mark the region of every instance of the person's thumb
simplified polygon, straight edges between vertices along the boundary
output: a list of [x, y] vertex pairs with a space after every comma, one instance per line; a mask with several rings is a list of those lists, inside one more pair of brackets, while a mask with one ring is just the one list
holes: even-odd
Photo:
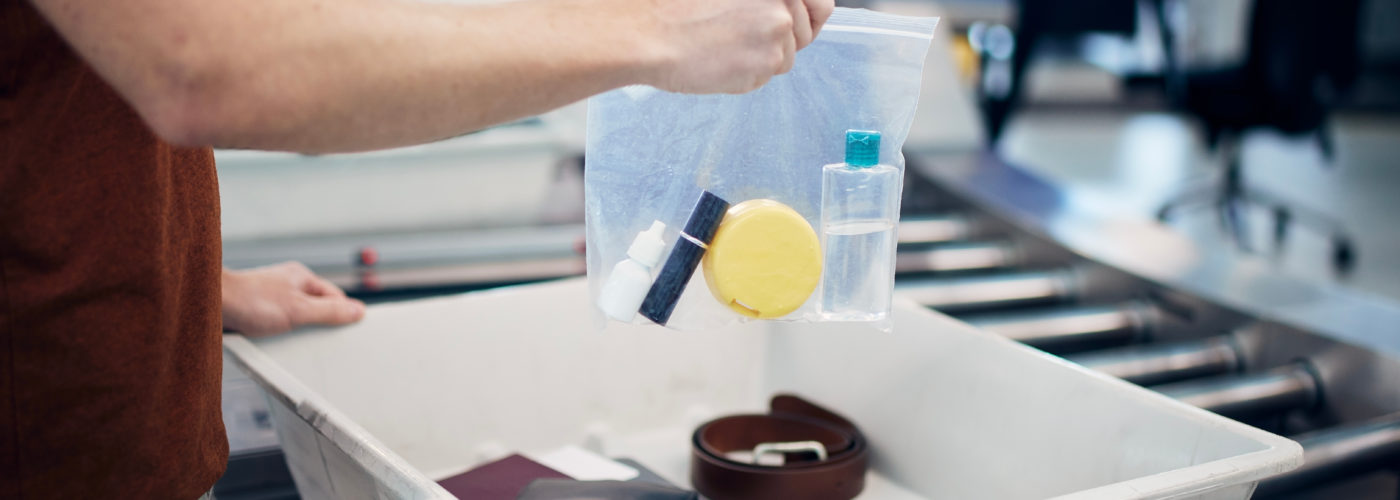
[[365, 305], [358, 300], [344, 297], [309, 297], [298, 310], [294, 320], [297, 325], [313, 324], [330, 325], [342, 325], [359, 321], [365, 313]]

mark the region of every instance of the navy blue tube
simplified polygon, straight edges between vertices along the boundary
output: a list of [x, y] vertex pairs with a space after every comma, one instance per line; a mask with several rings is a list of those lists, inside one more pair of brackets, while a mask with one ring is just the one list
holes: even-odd
[[730, 203], [705, 190], [697, 202], [683, 230], [656, 279], [649, 290], [638, 312], [658, 324], [666, 325], [681, 295], [704, 255], [705, 248], [690, 239], [709, 245]]
[[723, 218], [730, 206], [727, 201], [707, 191], [703, 191], [683, 229], [684, 233], [708, 245], [712, 240]]
[[664, 325], [669, 319], [681, 294], [704, 254], [705, 249], [684, 238], [680, 238], [677, 242], [656, 280], [648, 292], [638, 312], [658, 324]]

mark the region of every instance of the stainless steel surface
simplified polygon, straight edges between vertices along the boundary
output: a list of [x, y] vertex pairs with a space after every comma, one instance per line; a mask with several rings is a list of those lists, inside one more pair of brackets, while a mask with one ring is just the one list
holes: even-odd
[[[578, 275], [585, 273], [585, 262], [578, 249], [584, 234], [584, 226], [576, 224], [492, 229], [452, 230], [398, 234], [350, 235], [225, 243], [224, 265], [234, 268], [247, 268], [289, 260], [298, 260], [339, 286], [355, 291], [373, 291], [460, 285], [509, 283]], [[377, 262], [367, 266], [360, 262], [362, 250], [372, 252]]]
[[1158, 387], [1157, 391], [1181, 401], [1236, 420], [1245, 420], [1279, 414], [1289, 410], [1314, 407], [1320, 400], [1320, 388], [1314, 375], [1304, 364], [1300, 363], [1256, 374], [1222, 377], [1184, 382]]
[[1334, 286], [1313, 283], [1274, 272], [1266, 261], [1206, 249], [1173, 230], [1149, 220], [1119, 217], [1088, 208], [1094, 203], [1003, 162], [992, 153], [908, 156], [910, 169], [926, 177], [952, 195], [960, 197], [996, 219], [1006, 221], [1029, 236], [1047, 238], [1084, 257], [1179, 292], [1183, 292], [1261, 319], [1272, 320], [1400, 357], [1400, 304]]
[[242, 268], [278, 262], [293, 257], [313, 268], [356, 265], [356, 253], [363, 248], [374, 248], [384, 262], [436, 263], [468, 261], [494, 261], [578, 255], [577, 247], [586, 232], [582, 224], [565, 225], [431, 231], [398, 234], [390, 233], [229, 242], [224, 244], [224, 263], [231, 267]]
[[974, 225], [967, 216], [959, 215], [925, 215], [906, 218], [901, 218], [898, 228], [898, 243], [905, 244], [939, 243], [971, 239], [975, 236]]
[[1072, 272], [1066, 270], [1059, 271], [1012, 273], [988, 276], [948, 279], [915, 279], [903, 280], [896, 283], [896, 292], [922, 305], [946, 312], [954, 312], [1056, 302], [1070, 299], [1074, 292]]
[[1043, 311], [976, 315], [961, 318], [972, 325], [1047, 351], [1059, 353], [1087, 348], [1123, 345], [1144, 340], [1149, 330], [1150, 312], [1144, 304], [1131, 303], [1122, 305], [1061, 308]]
[[536, 258], [507, 261], [493, 261], [404, 268], [388, 268], [353, 271], [329, 271], [322, 273], [323, 277], [348, 291], [372, 291], [447, 286], [469, 284], [506, 284], [583, 275], [586, 266], [582, 256], [576, 257]]
[[1400, 468], [1400, 412], [1357, 424], [1301, 435], [1294, 437], [1304, 448], [1304, 464], [1299, 468], [1262, 481], [1256, 491], [1256, 497], [1266, 497], [1293, 492], [1387, 468]]
[[1139, 385], [1148, 386], [1204, 377], [1222, 375], [1240, 370], [1243, 363], [1232, 340], [1223, 336], [1190, 341], [1123, 348], [1096, 352], [1069, 358], [1080, 365]]
[[1013, 246], [1005, 242], [973, 242], [944, 244], [930, 249], [918, 250], [899, 250], [896, 256], [896, 273], [964, 271], [982, 270], [1012, 267], [1019, 261], [1018, 254]]
[[[1247, 183], [1253, 188], [1343, 220], [1352, 231], [1359, 258], [1353, 274], [1334, 276], [1327, 264], [1329, 247], [1322, 235], [1303, 230], [1295, 232], [1286, 241], [1286, 251], [1270, 256], [1267, 268], [1315, 282], [1330, 282], [1400, 301], [1400, 231], [1395, 230], [1394, 214], [1400, 213], [1400, 168], [1395, 168], [1400, 152], [1400, 115], [1392, 113], [1360, 113], [1340, 111], [1328, 127], [1337, 154], [1331, 159], [1320, 158], [1315, 141], [1301, 140], [1281, 134], [1248, 134], [1241, 147]], [[1031, 106], [1011, 121], [997, 149], [1003, 155], [1026, 170], [1053, 181], [1073, 198], [1095, 201], [1095, 210], [1121, 218], [1151, 219], [1161, 203], [1182, 190], [1220, 172], [1220, 151], [1211, 151], [1191, 117], [1174, 113], [1098, 109], [1091, 112]], [[1173, 228], [1207, 251], [1238, 254], [1248, 253], [1232, 246], [1209, 210], [1173, 221]], [[1391, 42], [1400, 41], [1400, 31], [1392, 27], [1400, 2], [1382, 0], [1361, 2], [1374, 12], [1387, 11], [1387, 16], [1372, 15], [1366, 24], [1378, 28], [1372, 34], [1383, 33]], [[1254, 211], [1255, 251], [1268, 252], [1270, 220], [1266, 211]], [[1259, 2], [1207, 1], [1175, 2], [1179, 5], [1234, 5], [1243, 14], [1242, 6]], [[1394, 82], [1387, 88], [1400, 89]]]
[[1233, 335], [1247, 370], [1256, 371], [1261, 368], [1281, 366], [1299, 359], [1307, 359], [1314, 370], [1324, 391], [1325, 403], [1319, 412], [1301, 415], [1278, 432], [1295, 434], [1344, 423], [1363, 421], [1380, 415], [1400, 411], [1400, 358], [1275, 323], [1259, 323], [1233, 331]]

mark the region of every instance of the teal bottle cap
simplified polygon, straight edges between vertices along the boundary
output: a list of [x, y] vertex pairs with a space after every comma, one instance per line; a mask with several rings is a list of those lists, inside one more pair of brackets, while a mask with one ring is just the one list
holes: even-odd
[[852, 129], [846, 132], [845, 163], [852, 166], [863, 167], [869, 167], [877, 165], [879, 161], [879, 153], [881, 141], [881, 135], [879, 131], [859, 130]]

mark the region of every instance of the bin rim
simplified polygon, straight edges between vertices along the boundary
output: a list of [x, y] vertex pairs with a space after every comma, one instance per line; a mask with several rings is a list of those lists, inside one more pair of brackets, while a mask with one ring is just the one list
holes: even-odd
[[[318, 434], [328, 440], [381, 482], [414, 499], [453, 499], [457, 498], [384, 444], [329, 403], [300, 382], [245, 337], [239, 334], [223, 334], [223, 347], [232, 362], [263, 388], [268, 397], [275, 399], [290, 408]], [[328, 467], [324, 474], [330, 476]]]

